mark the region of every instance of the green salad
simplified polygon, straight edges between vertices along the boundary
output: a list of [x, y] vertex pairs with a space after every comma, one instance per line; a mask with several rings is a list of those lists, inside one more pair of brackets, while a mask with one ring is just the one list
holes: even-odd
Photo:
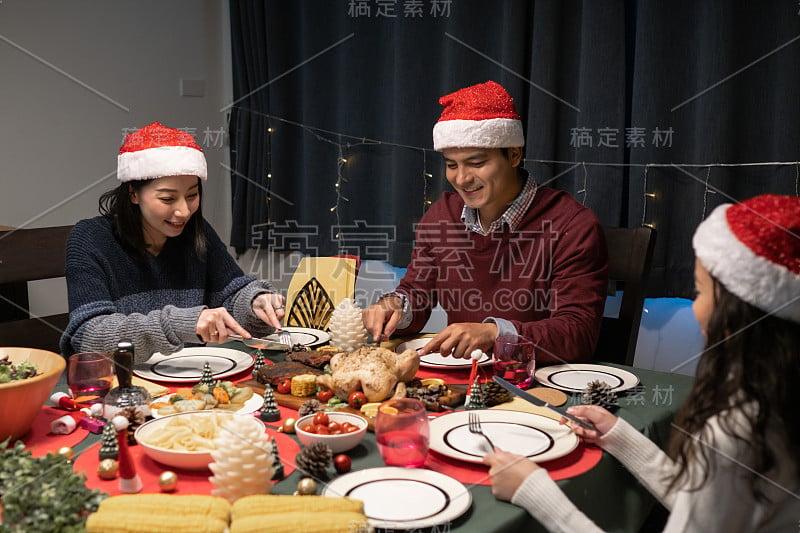
[[8, 354], [0, 358], [0, 384], [7, 383], [13, 381], [25, 379], [33, 377], [38, 374], [38, 369], [36, 365], [27, 361], [23, 361], [16, 363], [10, 362]]

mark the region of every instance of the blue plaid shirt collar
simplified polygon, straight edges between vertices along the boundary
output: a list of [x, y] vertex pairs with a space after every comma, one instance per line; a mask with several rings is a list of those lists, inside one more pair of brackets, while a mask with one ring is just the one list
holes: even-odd
[[521, 176], [526, 180], [524, 185], [520, 193], [498, 219], [493, 222], [484, 230], [480, 223], [478, 211], [465, 205], [462, 211], [461, 220], [464, 222], [466, 230], [471, 231], [483, 236], [488, 235], [503, 228], [503, 224], [507, 224], [511, 232], [515, 232], [521, 221], [531, 204], [534, 198], [538, 187], [534, 179], [528, 175], [527, 171], [520, 169]]

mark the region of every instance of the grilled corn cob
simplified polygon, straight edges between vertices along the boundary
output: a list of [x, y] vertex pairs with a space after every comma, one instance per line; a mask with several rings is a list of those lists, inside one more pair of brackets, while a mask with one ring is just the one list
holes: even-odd
[[[236, 519], [231, 524], [230, 533], [357, 533], [368, 532], [372, 530], [363, 514], [352, 512], [314, 512], [310, 513], [298, 512], [289, 512], [287, 513], [258, 514]], [[296, 499], [303, 499], [308, 496], [303, 496]]]
[[293, 377], [291, 381], [291, 395], [301, 397], [310, 396], [316, 394], [316, 376], [309, 374], [301, 374]]
[[157, 509], [161, 512], [156, 514], [155, 509], [151, 508], [148, 514], [130, 511], [99, 511], [89, 515], [86, 522], [86, 533], [175, 533], [181, 531], [189, 531], [193, 533], [224, 533], [227, 529], [228, 523], [219, 519], [202, 516], [193, 516], [185, 514], [173, 514], [170, 508]]
[[332, 497], [311, 495], [300, 497], [288, 495], [271, 495], [265, 494], [247, 496], [239, 499], [232, 505], [231, 510], [232, 517], [236, 520], [240, 518], [258, 514], [259, 515], [274, 513], [301, 512], [305, 513], [320, 512], [363, 512], [363, 501], [344, 497]]
[[208, 495], [181, 495], [159, 494], [136, 494], [134, 495], [120, 495], [107, 498], [100, 504], [98, 511], [103, 513], [149, 515], [166, 514], [189, 517], [215, 518], [227, 523], [230, 515], [230, 504], [226, 499]]

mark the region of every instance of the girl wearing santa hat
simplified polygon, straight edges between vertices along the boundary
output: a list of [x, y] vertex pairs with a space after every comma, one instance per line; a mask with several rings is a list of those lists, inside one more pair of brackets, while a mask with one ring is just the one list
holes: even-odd
[[80, 351], [112, 352], [121, 337], [130, 338], [134, 343], [137, 361], [146, 360], [153, 352], [172, 353], [193, 342], [224, 342], [230, 332], [250, 338], [250, 332], [267, 335], [280, 326], [284, 313], [284, 298], [267, 282], [245, 276], [213, 229], [203, 218], [201, 206], [202, 184], [208, 178], [205, 156], [191, 135], [156, 122], [127, 135], [119, 153], [117, 177], [123, 183], [100, 197], [100, 216], [77, 222], [67, 242], [66, 274], [71, 318], [61, 340], [61, 349], [64, 356]]
[[[695, 273], [697, 295], [692, 308], [707, 341], [690, 395], [674, 423], [669, 456], [629, 424], [598, 406], [570, 406], [569, 412], [592, 422], [598, 431], [574, 427], [575, 433], [613, 455], [671, 511], [665, 531], [795, 531], [800, 523], [800, 414], [793, 389], [800, 380], [800, 198], [765, 194], [737, 204], [720, 205], [697, 229], [693, 242], [697, 259]], [[498, 450], [483, 459], [490, 467], [494, 495], [523, 507], [551, 531], [599, 531], [598, 527], [576, 508], [544, 471], [528, 459]]]

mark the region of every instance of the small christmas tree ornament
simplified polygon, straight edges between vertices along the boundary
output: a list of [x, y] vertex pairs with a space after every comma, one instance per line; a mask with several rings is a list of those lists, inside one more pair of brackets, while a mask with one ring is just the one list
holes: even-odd
[[612, 391], [612, 387], [604, 381], [594, 380], [587, 385], [582, 395], [582, 400], [583, 404], [598, 405], [605, 407], [609, 407], [617, 405], [617, 394]]
[[366, 331], [362, 317], [362, 310], [354, 300], [349, 298], [344, 298], [339, 304], [333, 312], [329, 325], [330, 340], [330, 344], [341, 351], [348, 352], [354, 351], [366, 344]]
[[280, 419], [281, 415], [276, 403], [272, 388], [269, 384], [265, 384], [264, 396], [264, 401], [260, 413], [261, 420], [265, 422], [274, 422]]
[[490, 407], [511, 401], [513, 399], [511, 393], [498, 384], [493, 381], [489, 381], [483, 384], [483, 390], [484, 402], [488, 408]]
[[208, 361], [206, 361], [203, 366], [201, 377], [199, 384], [201, 385], [205, 385], [208, 387], [208, 391], [213, 391], [215, 383], [210, 365]]
[[283, 423], [279, 429], [280, 432], [287, 433], [295, 433], [295, 429], [296, 419], [294, 418], [286, 418]]
[[315, 495], [317, 490], [317, 484], [315, 480], [308, 477], [306, 477], [301, 479], [298, 483], [296, 492], [293, 494], [302, 496], [305, 495]]
[[469, 396], [465, 403], [465, 408], [470, 410], [481, 409], [485, 409], [486, 405], [483, 396], [482, 388], [478, 377], [476, 377], [471, 386]]
[[283, 479], [285, 475], [284, 467], [282, 462], [280, 458], [277, 443], [273, 437], [270, 442], [272, 449], [272, 453], [274, 460], [273, 464], [274, 472], [271, 480], [275, 481], [279, 481]]
[[98, 466], [97, 473], [99, 478], [103, 480], [112, 480], [116, 478], [118, 470], [118, 464], [116, 460], [112, 459], [103, 459]]
[[119, 470], [119, 489], [121, 493], [132, 494], [140, 492], [143, 488], [143, 484], [136, 470], [128, 445], [127, 431], [129, 422], [125, 416], [117, 415], [111, 421], [111, 425], [117, 430], [117, 440], [119, 451], [119, 458], [118, 462]]
[[265, 366], [265, 361], [263, 353], [258, 349], [256, 356], [252, 372], [253, 378], [257, 380], [258, 370]]
[[161, 492], [173, 492], [176, 490], [178, 482], [178, 477], [174, 472], [170, 471], [164, 471], [159, 475], [158, 482], [159, 488]]
[[101, 440], [101, 446], [99, 450], [99, 458], [101, 462], [107, 459], [111, 459], [115, 461], [118, 459], [119, 451], [116, 438], [116, 430], [112, 424], [106, 424], [103, 429]]
[[225, 421], [214, 440], [215, 449], [210, 452], [213, 460], [209, 467], [213, 475], [209, 479], [216, 488], [212, 490], [212, 495], [227, 498], [231, 503], [244, 496], [255, 494], [266, 494], [271, 491], [274, 459], [270, 443], [262, 425], [252, 417], [236, 415]]
[[297, 468], [303, 474], [319, 479], [327, 477], [327, 468], [331, 463], [333, 455], [332, 451], [327, 444], [320, 442], [315, 442], [303, 449], [295, 458], [295, 464]]
[[298, 411], [298, 415], [301, 417], [311, 414], [315, 414], [324, 410], [323, 406], [321, 402], [315, 399], [309, 399], [302, 403]]

